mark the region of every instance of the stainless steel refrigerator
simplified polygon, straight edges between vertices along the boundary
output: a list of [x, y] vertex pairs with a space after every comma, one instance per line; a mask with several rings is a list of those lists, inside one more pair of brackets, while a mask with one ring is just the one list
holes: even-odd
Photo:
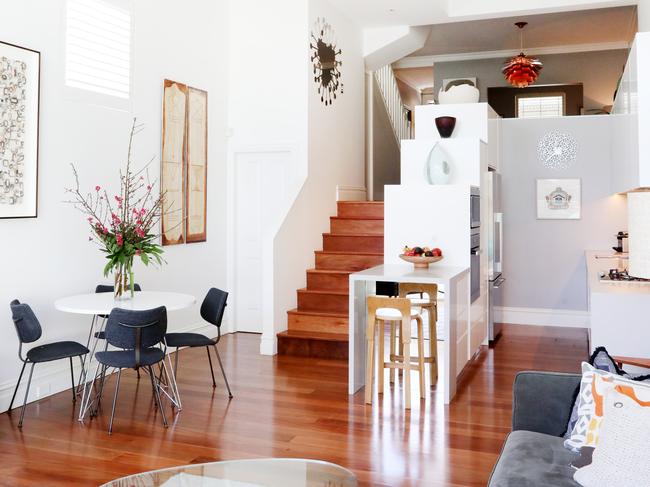
[[502, 299], [503, 287], [506, 280], [502, 272], [503, 240], [503, 217], [500, 194], [501, 190], [501, 177], [497, 172], [490, 170], [488, 174], [487, 188], [488, 192], [488, 220], [487, 224], [488, 234], [488, 337], [491, 342], [498, 338], [501, 331], [501, 324], [495, 318], [495, 308], [502, 306]]

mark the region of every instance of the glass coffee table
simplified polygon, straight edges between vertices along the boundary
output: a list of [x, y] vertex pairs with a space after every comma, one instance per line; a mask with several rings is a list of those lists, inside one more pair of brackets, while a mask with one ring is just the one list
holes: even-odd
[[182, 466], [150, 471], [125, 477], [106, 483], [101, 487], [358, 487], [356, 477], [349, 470], [331, 463], [313, 460], [299, 459], [252, 459], [244, 460], [226, 461]]

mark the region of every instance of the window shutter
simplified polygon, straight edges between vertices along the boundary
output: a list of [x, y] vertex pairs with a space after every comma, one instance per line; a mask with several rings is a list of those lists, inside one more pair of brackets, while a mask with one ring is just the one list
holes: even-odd
[[130, 97], [131, 14], [128, 10], [118, 7], [102, 0], [68, 0], [66, 19], [66, 59], [65, 82], [68, 86], [126, 99]]

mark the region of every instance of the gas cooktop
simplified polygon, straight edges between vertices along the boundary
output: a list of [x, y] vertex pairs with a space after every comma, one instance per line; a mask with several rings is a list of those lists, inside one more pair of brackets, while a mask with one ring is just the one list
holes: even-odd
[[629, 275], [627, 269], [622, 270], [616, 269], [610, 269], [608, 273], [602, 272], [600, 275], [600, 281], [603, 282], [619, 283], [620, 282], [629, 282], [646, 284], [650, 284], [650, 279], [640, 278]]

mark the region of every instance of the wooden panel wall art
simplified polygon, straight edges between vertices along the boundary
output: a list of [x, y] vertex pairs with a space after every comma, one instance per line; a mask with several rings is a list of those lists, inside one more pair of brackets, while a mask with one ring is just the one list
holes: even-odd
[[40, 52], [7, 43], [0, 42], [0, 218], [32, 218], [37, 217], [39, 100], [40, 70]]
[[187, 112], [187, 205], [186, 238], [187, 243], [206, 241], [207, 170], [207, 92], [199, 89], [189, 88], [189, 102]]
[[175, 81], [164, 80], [163, 108], [161, 190], [165, 195], [162, 223], [162, 244], [169, 245], [206, 241], [207, 235], [207, 92]]
[[184, 223], [185, 209], [185, 182], [186, 124], [186, 114], [188, 94], [188, 90], [186, 85], [168, 80], [164, 80], [163, 104], [161, 190], [164, 195], [162, 222], [162, 245], [169, 245], [181, 244], [185, 242], [185, 227]]

